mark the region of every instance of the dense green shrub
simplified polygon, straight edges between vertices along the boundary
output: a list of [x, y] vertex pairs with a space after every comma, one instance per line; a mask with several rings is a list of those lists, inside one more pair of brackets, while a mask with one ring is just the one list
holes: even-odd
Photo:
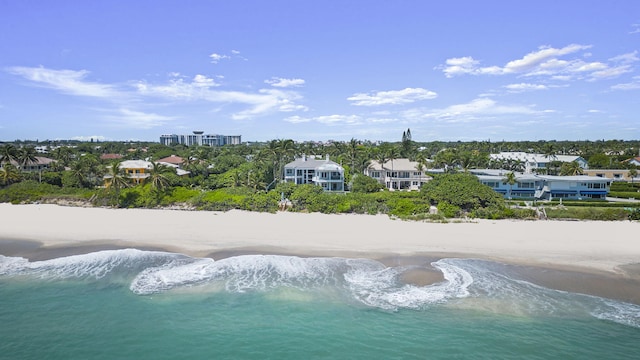
[[425, 184], [421, 190], [422, 194], [436, 204], [444, 202], [457, 206], [464, 211], [469, 212], [479, 208], [488, 207], [504, 207], [505, 202], [502, 196], [489, 187], [481, 183], [476, 176], [468, 173], [454, 173], [452, 174], [442, 174], [434, 175], [434, 179]]
[[204, 210], [227, 211], [233, 209], [241, 209], [243, 204], [247, 198], [247, 194], [241, 194], [225, 188], [206, 192], [198, 196], [194, 200], [194, 205]]
[[611, 191], [608, 195], [608, 196], [618, 198], [625, 198], [623, 199], [631, 198], [640, 200], [640, 192], [617, 192]]
[[278, 209], [278, 205], [280, 200], [280, 196], [277, 192], [273, 191], [266, 193], [261, 191], [248, 196], [245, 198], [242, 205], [242, 209], [250, 211], [269, 212], [276, 212]]
[[384, 186], [375, 179], [371, 177], [363, 175], [357, 175], [353, 177], [351, 188], [351, 191], [357, 193], [371, 193], [380, 191], [384, 189]]
[[21, 182], [10, 185], [4, 188], [0, 189], [0, 202], [23, 203], [36, 202], [45, 199], [52, 199], [58, 197], [70, 199], [88, 200], [94, 193], [85, 189], [69, 188], [64, 188], [46, 183], [41, 183], [31, 180], [26, 180]]
[[443, 215], [445, 217], [450, 218], [457, 217], [460, 213], [461, 209], [457, 206], [450, 203], [446, 201], [440, 201], [437, 206], [438, 212], [438, 213]]
[[618, 220], [625, 220], [629, 218], [628, 213], [622, 208], [608, 208], [586, 207], [581, 208], [573, 207], [559, 207], [557, 208], [545, 208], [547, 217], [551, 219], [568, 219], [591, 220], [605, 220], [609, 221]]
[[633, 182], [635, 183], [620, 181], [616, 181], [611, 183], [610, 191], [615, 192], [636, 192], [640, 191], [640, 182]]

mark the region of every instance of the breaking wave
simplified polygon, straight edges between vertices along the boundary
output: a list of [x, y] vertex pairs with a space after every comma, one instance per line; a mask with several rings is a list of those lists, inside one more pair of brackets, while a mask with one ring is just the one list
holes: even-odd
[[209, 258], [194, 258], [181, 254], [125, 249], [103, 251], [48, 260], [31, 262], [24, 258], [0, 256], [0, 279], [27, 277], [48, 280], [79, 279], [102, 281], [125, 282], [134, 294], [147, 295], [198, 286], [219, 285], [228, 292], [239, 293], [254, 291], [269, 291], [281, 288], [291, 288], [301, 291], [310, 291], [327, 288], [335, 289], [350, 301], [385, 310], [422, 309], [439, 304], [450, 307], [471, 308], [482, 311], [495, 311], [521, 316], [544, 315], [567, 317], [587, 315], [602, 319], [640, 328], [640, 306], [597, 297], [548, 289], [517, 278], [503, 264], [473, 259], [444, 259], [422, 266], [435, 268], [442, 272], [444, 281], [424, 286], [404, 283], [401, 274], [417, 266], [388, 267], [374, 260], [337, 258], [305, 258], [292, 256], [260, 255], [237, 256], [215, 261]]

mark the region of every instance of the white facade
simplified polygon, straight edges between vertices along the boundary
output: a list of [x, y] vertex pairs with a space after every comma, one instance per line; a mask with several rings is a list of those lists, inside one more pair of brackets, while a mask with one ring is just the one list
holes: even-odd
[[326, 191], [344, 191], [344, 168], [338, 164], [329, 160], [328, 155], [324, 160], [320, 160], [313, 158], [304, 156], [290, 163], [286, 164], [284, 168], [284, 181], [299, 184], [314, 184], [322, 187]]
[[194, 131], [193, 134], [181, 135], [174, 134], [160, 135], [160, 143], [167, 146], [178, 144], [182, 144], [188, 146], [212, 146], [235, 145], [241, 145], [241, 135], [228, 135], [206, 134], [202, 131]]
[[548, 164], [553, 161], [557, 161], [570, 163], [574, 161], [578, 162], [581, 168], [588, 169], [588, 164], [586, 160], [580, 156], [558, 155], [548, 157], [543, 154], [539, 154], [519, 152], [501, 152], [497, 154], [489, 154], [491, 161], [500, 161], [509, 160], [521, 162], [525, 173], [529, 173], [536, 172], [540, 170], [545, 170], [548, 168]]
[[471, 172], [477, 175], [480, 182], [490, 187], [507, 198], [536, 199], [542, 200], [563, 199], [581, 200], [584, 199], [605, 199], [610, 189], [611, 179], [601, 177], [580, 175], [581, 176], [557, 176], [514, 173], [516, 176], [516, 183], [511, 185], [506, 182], [506, 175], [508, 172], [501, 170], [475, 170]]
[[423, 184], [432, 179], [431, 177], [425, 174], [424, 170], [418, 171], [418, 163], [407, 159], [395, 159], [386, 162], [382, 165], [377, 161], [372, 161], [370, 165], [364, 170], [364, 174], [377, 180], [389, 190], [419, 190]]

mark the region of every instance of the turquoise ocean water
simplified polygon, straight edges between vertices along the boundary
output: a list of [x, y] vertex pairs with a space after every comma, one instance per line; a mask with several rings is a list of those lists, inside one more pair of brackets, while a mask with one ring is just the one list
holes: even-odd
[[194, 258], [179, 254], [125, 249], [32, 262], [22, 258], [0, 256], [0, 359], [19, 359], [309, 359], [640, 359], [640, 306], [596, 297], [547, 289], [519, 279], [509, 272], [505, 265], [481, 260], [445, 259], [432, 263], [445, 274], [445, 282], [422, 287], [403, 283], [401, 274], [417, 266], [387, 267], [373, 260], [249, 255], [218, 260]]

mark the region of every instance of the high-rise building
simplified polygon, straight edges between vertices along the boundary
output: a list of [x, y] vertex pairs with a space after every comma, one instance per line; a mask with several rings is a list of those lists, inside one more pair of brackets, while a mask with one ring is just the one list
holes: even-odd
[[172, 134], [168, 135], [160, 135], [160, 143], [167, 146], [178, 144], [182, 144], [188, 146], [201, 145], [212, 146], [235, 145], [241, 145], [241, 135], [228, 135], [208, 134], [204, 134], [204, 131], [193, 131], [193, 134], [181, 135]]

